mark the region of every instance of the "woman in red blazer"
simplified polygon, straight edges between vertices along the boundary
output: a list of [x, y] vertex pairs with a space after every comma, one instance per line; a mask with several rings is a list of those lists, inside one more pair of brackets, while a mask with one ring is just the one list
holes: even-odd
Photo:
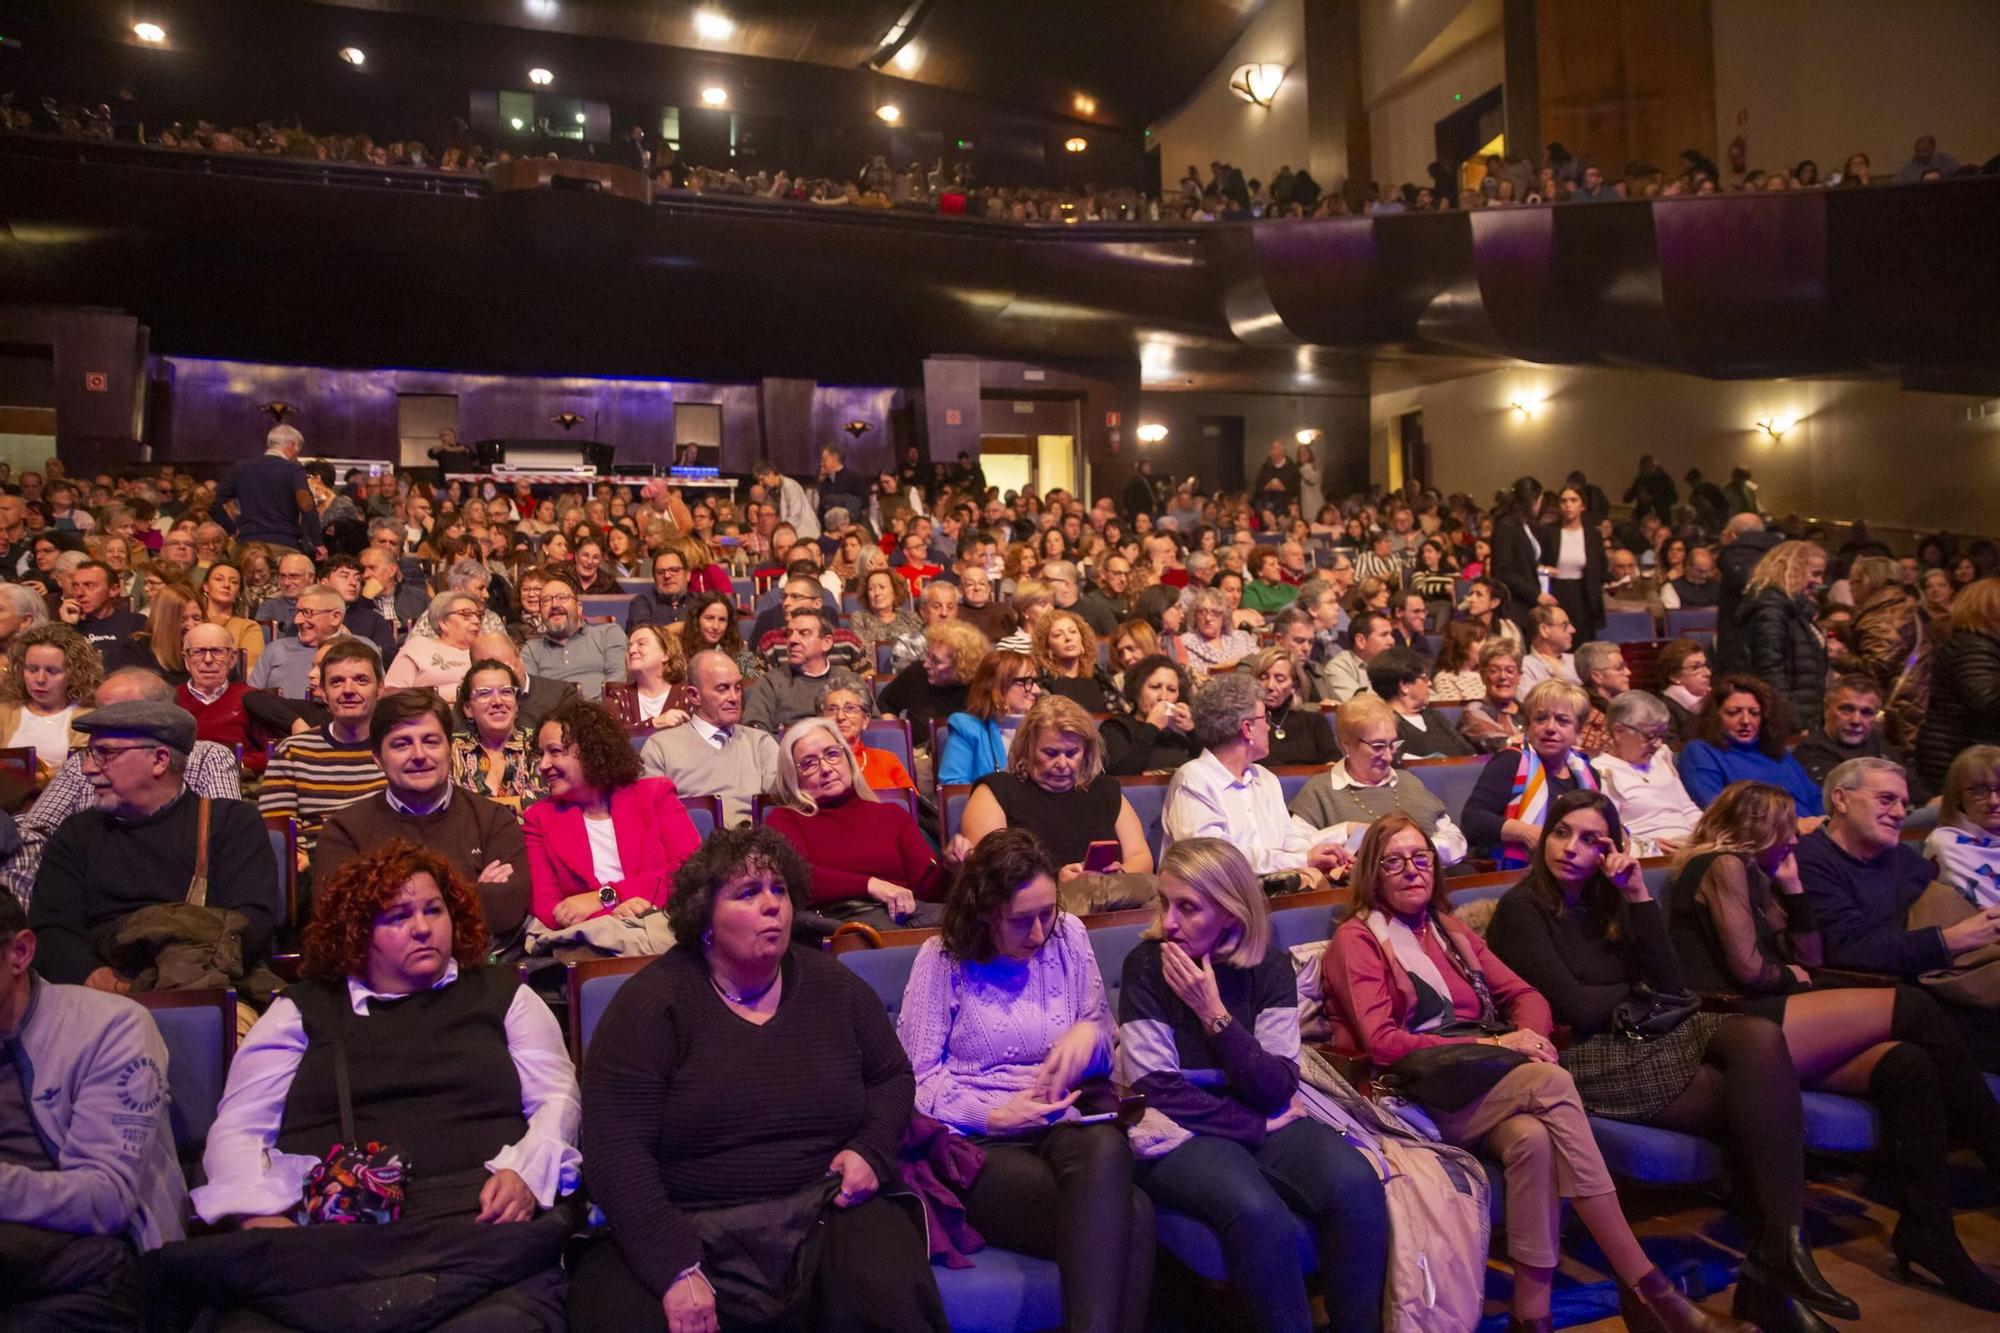
[[636, 915], [665, 905], [677, 867], [698, 847], [699, 837], [669, 778], [641, 779], [641, 765], [622, 724], [601, 704], [579, 700], [554, 711], [537, 732], [537, 764], [549, 794], [524, 815], [524, 834], [531, 875], [531, 909], [544, 926], [560, 930], [603, 914]]

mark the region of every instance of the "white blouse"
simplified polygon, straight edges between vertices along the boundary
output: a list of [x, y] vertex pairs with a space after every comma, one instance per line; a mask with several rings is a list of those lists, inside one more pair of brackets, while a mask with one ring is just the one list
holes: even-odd
[[[189, 1192], [191, 1206], [209, 1224], [229, 1218], [288, 1214], [300, 1203], [305, 1180], [320, 1158], [275, 1150], [288, 1092], [307, 1044], [302, 1016], [294, 1003], [281, 995], [249, 1031], [231, 1064], [227, 1085], [202, 1158], [207, 1183]], [[489, 1171], [515, 1170], [544, 1209], [579, 1184], [581, 1157], [576, 1145], [581, 1113], [580, 1091], [560, 1026], [543, 1000], [525, 985], [517, 989], [504, 1020], [509, 1050], [520, 1081], [528, 1132], [484, 1164]], [[374, 991], [351, 976], [346, 982], [354, 1013], [365, 1020]], [[451, 985], [459, 975], [455, 960], [437, 986]]]

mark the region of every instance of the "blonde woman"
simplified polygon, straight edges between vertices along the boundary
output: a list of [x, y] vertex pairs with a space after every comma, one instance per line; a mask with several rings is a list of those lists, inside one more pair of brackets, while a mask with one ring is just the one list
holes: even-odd
[[1110, 710], [1117, 693], [1107, 671], [1098, 664], [1098, 640], [1082, 616], [1071, 610], [1054, 607], [1037, 622], [1031, 636], [1032, 654], [1043, 675], [1044, 691], [1073, 700], [1089, 712], [1102, 713]]
[[107, 646], [102, 655], [106, 672], [135, 667], [150, 671], [176, 687], [188, 682], [184, 650], [185, 631], [190, 627], [205, 620], [195, 590], [183, 583], [164, 582], [152, 596], [147, 614], [148, 630]]
[[48, 622], [19, 632], [8, 647], [6, 674], [0, 678], [0, 746], [35, 749], [39, 775], [45, 778], [64, 763], [70, 750], [88, 739], [71, 728], [72, 719], [93, 696], [102, 672], [99, 656], [88, 640], [68, 625]]
[[995, 647], [1032, 655], [1034, 630], [1039, 621], [1053, 609], [1053, 587], [1037, 579], [1023, 577], [1015, 583], [1011, 597], [1011, 607], [1017, 627], [996, 642]]
[[1785, 541], [1770, 550], [1756, 565], [1746, 584], [1736, 618], [1744, 659], [1750, 671], [1770, 685], [1793, 722], [1804, 725], [1821, 716], [1829, 661], [1826, 640], [1817, 623], [1817, 598], [1826, 582], [1827, 556], [1823, 549], [1813, 542]]

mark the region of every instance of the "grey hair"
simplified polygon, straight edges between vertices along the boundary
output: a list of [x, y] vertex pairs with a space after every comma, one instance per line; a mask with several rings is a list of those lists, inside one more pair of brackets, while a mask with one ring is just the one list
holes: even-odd
[[1192, 704], [1195, 737], [1204, 748], [1214, 748], [1228, 743], [1236, 738], [1244, 721], [1253, 715], [1261, 705], [1262, 691], [1260, 685], [1251, 677], [1238, 672], [1212, 678], [1195, 692]]
[[347, 604], [342, 594], [332, 586], [322, 583], [315, 583], [302, 589], [295, 600], [297, 604], [302, 604], [309, 598], [320, 600], [331, 599], [334, 605], [343, 609]]
[[387, 517], [378, 517], [368, 524], [368, 533], [372, 543], [372, 538], [379, 532], [388, 532], [395, 535], [400, 548], [407, 532], [403, 523]]
[[438, 594], [431, 600], [427, 612], [434, 631], [442, 630], [444, 621], [456, 604], [462, 602], [472, 603], [477, 608], [477, 599], [469, 593], [461, 589], [452, 588]]
[[1218, 589], [1212, 587], [1199, 590], [1191, 600], [1191, 611], [1197, 613], [1204, 610], [1212, 610], [1222, 612], [1226, 618], [1230, 610], [1228, 600]]
[[1636, 728], [1657, 726], [1670, 721], [1670, 713], [1664, 701], [1648, 691], [1633, 689], [1624, 692], [1610, 701], [1606, 710], [1607, 724]]
[[824, 708], [828, 700], [833, 694], [842, 692], [855, 693], [870, 716], [874, 716], [874, 711], [871, 705], [870, 691], [860, 684], [836, 682], [823, 687], [817, 692], [814, 705], [816, 713]]
[[57, 576], [67, 576], [73, 574], [78, 567], [92, 558], [87, 551], [70, 550], [61, 552], [53, 563], [51, 573]]
[[1079, 574], [1075, 563], [1065, 560], [1049, 561], [1043, 565], [1039, 576], [1043, 582], [1058, 578], [1074, 583], [1079, 581]]
[[828, 509], [824, 516], [824, 526], [829, 529], [836, 529], [846, 526], [851, 520], [850, 510], [843, 506], [835, 506]]
[[467, 558], [453, 562], [446, 575], [446, 587], [456, 591], [465, 591], [475, 580], [482, 585], [490, 585], [491, 574], [481, 561]]
[[1577, 647], [1574, 652], [1575, 668], [1587, 687], [1592, 673], [1609, 667], [1614, 661], [1622, 660], [1622, 650], [1615, 644], [1593, 639]]
[[302, 446], [304, 442], [303, 436], [296, 428], [281, 423], [268, 432], [266, 438], [267, 451], [283, 448]]
[[1329, 579], [1317, 574], [1301, 582], [1293, 604], [1309, 611], [1322, 595], [1335, 592], [1333, 585]]
[[877, 801], [877, 796], [867, 783], [851, 748], [830, 719], [814, 716], [794, 723], [784, 731], [778, 742], [778, 766], [771, 794], [782, 804], [810, 815], [818, 813], [817, 803], [801, 789], [794, 752], [796, 744], [814, 734], [823, 733], [834, 741], [842, 754], [855, 795], [860, 800]]
[[[0, 599], [10, 604], [21, 620], [23, 629], [49, 623], [45, 600], [32, 590], [18, 583], [5, 582], [0, 584]], [[77, 554], [87, 559], [87, 554], [66, 551], [64, 555]]]
[[1212, 568], [1217, 564], [1217, 559], [1214, 553], [1206, 551], [1197, 550], [1188, 554], [1185, 561], [1186, 567], [1191, 570]]
[[1907, 781], [1907, 774], [1903, 766], [1885, 758], [1873, 757], [1860, 757], [1844, 761], [1831, 770], [1824, 781], [1822, 791], [1824, 808], [1829, 815], [1833, 812], [1833, 795], [1837, 792], [1859, 789], [1874, 773], [1890, 773]]

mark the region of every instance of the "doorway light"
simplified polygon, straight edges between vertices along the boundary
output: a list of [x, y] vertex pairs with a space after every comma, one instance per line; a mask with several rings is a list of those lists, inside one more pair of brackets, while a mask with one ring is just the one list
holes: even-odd
[[143, 42], [154, 44], [163, 43], [166, 38], [166, 32], [162, 26], [148, 21], [143, 21], [134, 24], [132, 28], [133, 35]]

